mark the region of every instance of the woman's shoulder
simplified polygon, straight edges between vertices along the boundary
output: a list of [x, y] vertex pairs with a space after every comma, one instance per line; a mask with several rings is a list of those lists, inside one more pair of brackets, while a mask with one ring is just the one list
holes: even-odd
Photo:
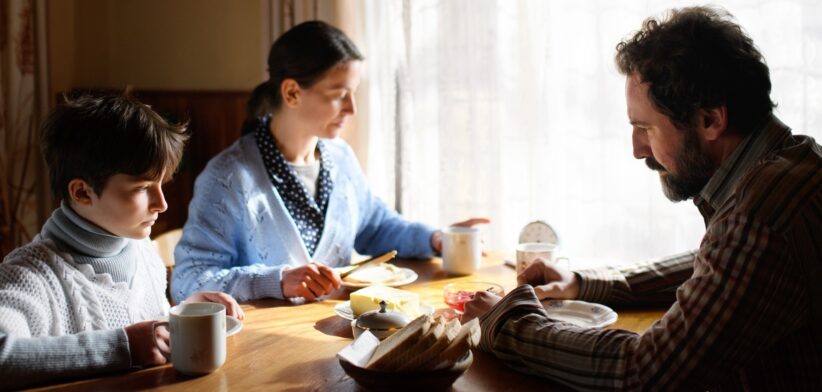
[[227, 188], [247, 187], [253, 184], [256, 171], [262, 170], [261, 163], [257, 162], [258, 156], [254, 142], [253, 135], [244, 135], [230, 146], [211, 159], [208, 163], [203, 171], [198, 177], [197, 182], [205, 182], [204, 186], [211, 188], [215, 185], [220, 185]]
[[331, 157], [332, 161], [336, 164], [341, 165], [347, 169], [359, 167], [359, 163], [355, 154], [352, 148], [346, 141], [339, 137], [332, 139], [324, 139], [323, 141], [325, 149]]
[[234, 142], [227, 148], [211, 158], [203, 172], [203, 173], [212, 172], [221, 172], [232, 171], [249, 166], [253, 154], [249, 154], [249, 140], [253, 142], [253, 135], [244, 135]]

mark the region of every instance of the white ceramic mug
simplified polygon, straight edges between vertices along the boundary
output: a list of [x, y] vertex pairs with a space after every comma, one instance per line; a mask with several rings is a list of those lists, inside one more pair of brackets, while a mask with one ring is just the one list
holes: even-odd
[[184, 374], [191, 375], [197, 375], [209, 373], [222, 366], [226, 358], [226, 313], [225, 306], [217, 303], [203, 302], [193, 302], [191, 303], [182, 303], [171, 308], [168, 322], [155, 322], [153, 326], [156, 335], [156, 328], [164, 325], [169, 328], [171, 352], [170, 359], [175, 369]]
[[482, 243], [480, 237], [480, 229], [471, 227], [461, 227], [453, 226], [442, 229], [442, 251], [443, 269], [450, 274], [461, 275], [466, 275], [474, 273], [479, 269], [481, 262]]
[[550, 262], [558, 262], [563, 261], [567, 264], [570, 260], [566, 257], [557, 256], [558, 250], [558, 245], [551, 243], [535, 243], [522, 243], [517, 246], [516, 258], [517, 262], [516, 267], [516, 271], [517, 275], [521, 274], [534, 260], [541, 259]]

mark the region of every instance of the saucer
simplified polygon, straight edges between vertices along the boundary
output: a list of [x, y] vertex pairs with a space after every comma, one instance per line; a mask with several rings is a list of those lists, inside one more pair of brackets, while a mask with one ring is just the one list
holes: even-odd
[[542, 304], [549, 317], [556, 320], [570, 323], [578, 326], [592, 328], [601, 328], [612, 324], [616, 322], [618, 318], [617, 313], [610, 308], [604, 305], [582, 301], [574, 300], [542, 300]]
[[[337, 315], [347, 320], [354, 320], [355, 318], [352, 310], [350, 306], [350, 301], [347, 301], [336, 304], [334, 307], [334, 310]], [[435, 308], [432, 306], [424, 303], [420, 303], [420, 308], [421, 314], [433, 315]]]
[[387, 282], [350, 282], [343, 280], [340, 285], [349, 288], [365, 288], [374, 285], [378, 285], [390, 287], [399, 287], [413, 282], [418, 279], [418, 274], [412, 270], [407, 268], [395, 267], [398, 275], [403, 273], [403, 277], [393, 281]]

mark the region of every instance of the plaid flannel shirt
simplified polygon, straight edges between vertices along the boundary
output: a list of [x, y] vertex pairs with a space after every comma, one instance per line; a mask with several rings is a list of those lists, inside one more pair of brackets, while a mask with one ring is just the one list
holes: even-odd
[[708, 227], [698, 250], [655, 261], [627, 267], [579, 271], [581, 300], [608, 303], [673, 303], [665, 315], [642, 334], [622, 330], [584, 328], [549, 319], [530, 286], [520, 286], [481, 317], [482, 336], [480, 347], [500, 358], [515, 369], [549, 378], [578, 390], [822, 390], [822, 214], [822, 169], [820, 146], [810, 137], [792, 135], [789, 129], [774, 117], [761, 131], [746, 137], [694, 200]]

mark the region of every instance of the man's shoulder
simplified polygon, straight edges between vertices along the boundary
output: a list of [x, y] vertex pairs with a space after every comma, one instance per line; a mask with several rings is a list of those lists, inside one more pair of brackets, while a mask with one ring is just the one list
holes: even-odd
[[774, 228], [788, 224], [806, 209], [820, 202], [822, 186], [822, 160], [819, 147], [811, 138], [798, 137], [798, 142], [788, 147], [781, 149], [757, 162], [739, 181], [735, 188], [735, 209], [739, 212], [758, 218]]

